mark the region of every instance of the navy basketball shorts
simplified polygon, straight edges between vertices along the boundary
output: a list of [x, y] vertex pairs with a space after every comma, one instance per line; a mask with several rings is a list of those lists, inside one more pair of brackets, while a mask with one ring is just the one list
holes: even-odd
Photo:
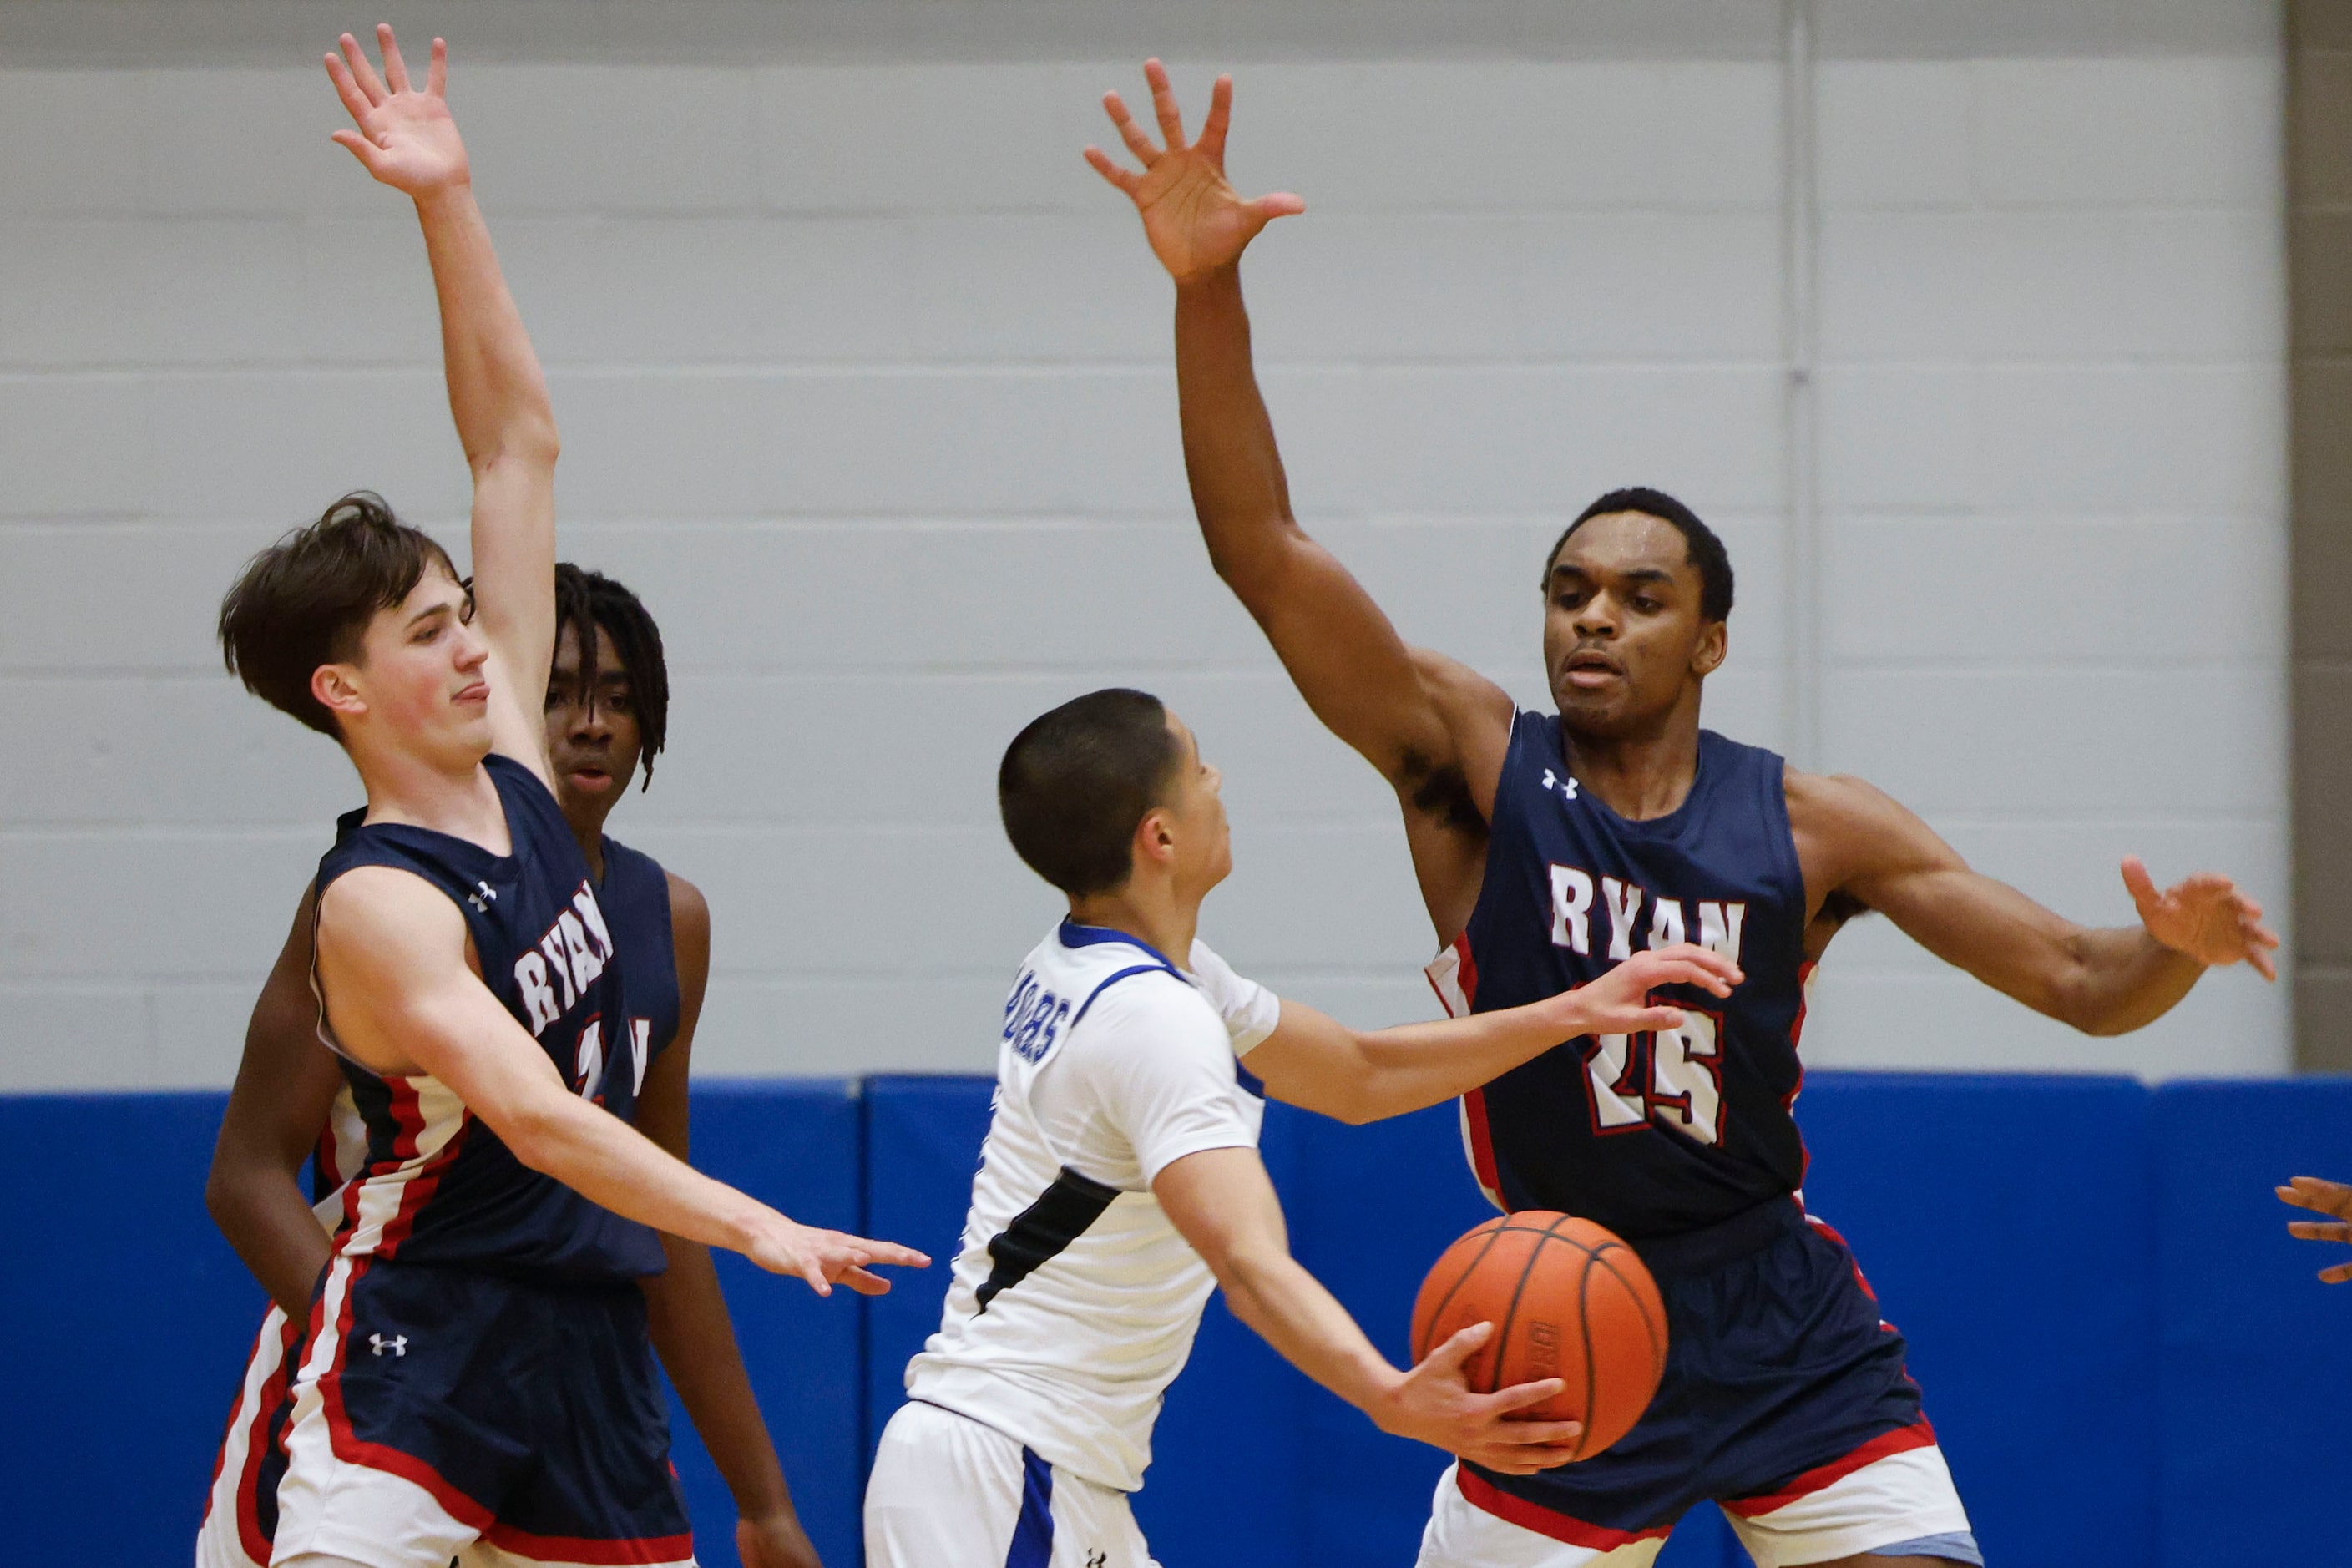
[[669, 1461], [667, 1408], [655, 1374], [643, 1295], [635, 1283], [551, 1284], [368, 1258], [336, 1258], [322, 1281], [282, 1438], [286, 1468], [278, 1487], [274, 1561], [316, 1552], [377, 1568], [446, 1568], [455, 1557], [470, 1565], [538, 1564], [551, 1568], [631, 1563], [690, 1568], [694, 1556], [683, 1498]]
[[1967, 1518], [1906, 1369], [1905, 1341], [1885, 1322], [1844, 1241], [1782, 1199], [1702, 1231], [1636, 1247], [1658, 1284], [1669, 1321], [1668, 1362], [1656, 1396], [1634, 1429], [1601, 1455], [1528, 1477], [1506, 1476], [1460, 1463], [1442, 1477], [1418, 1561], [1423, 1568], [1639, 1568], [1654, 1561], [1677, 1521], [1703, 1501], [1718, 1504], [1759, 1568], [1820, 1563], [1859, 1553], [1912, 1554], [1981, 1565]]

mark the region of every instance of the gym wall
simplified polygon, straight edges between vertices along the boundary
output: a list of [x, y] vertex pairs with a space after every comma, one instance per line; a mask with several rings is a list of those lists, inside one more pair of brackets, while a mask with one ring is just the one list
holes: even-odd
[[[1000, 746], [1028, 715], [1092, 685], [1137, 682], [1167, 695], [1226, 772], [1240, 868], [1206, 931], [1244, 971], [1364, 1022], [1426, 1015], [1428, 935], [1386, 791], [1314, 722], [1203, 562], [1187, 510], [1169, 364], [1168, 290], [1123, 204], [1076, 157], [1108, 133], [1096, 100], [1163, 51], [1195, 117], [1217, 67], [1236, 72], [1235, 179], [1307, 196], [1248, 264], [1259, 353], [1300, 510], [1418, 639], [1540, 701], [1535, 570], [1562, 521], [1605, 487], [1644, 481], [1679, 491], [1724, 531], [1741, 577], [1732, 660], [1708, 695], [1717, 727], [1885, 784], [1986, 868], [2082, 920], [2127, 920], [2115, 860], [2137, 850], [2164, 876], [2222, 867], [2284, 915], [2287, 889], [2280, 42], [2266, 4], [1822, 0], [1813, 9], [1811, 217], [1791, 230], [1780, 11], [1759, 3], [1269, 5], [676, 2], [651, 5], [378, 6], [412, 36], [444, 30], [481, 193], [562, 420], [562, 552], [635, 584], [665, 624], [677, 673], [673, 751], [613, 826], [706, 888], [718, 928], [702, 1065], [738, 1075], [986, 1067], [1002, 984], [1055, 908], [1000, 841], [990, 789]], [[430, 288], [409, 214], [326, 139], [341, 114], [315, 61], [347, 16], [291, 1], [31, 0], [0, 8], [0, 1090], [225, 1085], [250, 1000], [352, 778], [332, 746], [259, 705], [221, 672], [209, 626], [243, 557], [351, 487], [371, 486], [462, 550], [466, 478], [442, 405]], [[1942, 968], [1884, 926], [1850, 932], [1822, 973], [1806, 1047], [1815, 1064], [2260, 1074], [2289, 1062], [2288, 999], [2240, 973], [2214, 977], [2160, 1026], [2118, 1042], [2078, 1038]], [[1817, 240], [1811, 332], [1791, 324], [1791, 233]], [[1819, 374], [1792, 394], [1791, 347], [1811, 337]]]

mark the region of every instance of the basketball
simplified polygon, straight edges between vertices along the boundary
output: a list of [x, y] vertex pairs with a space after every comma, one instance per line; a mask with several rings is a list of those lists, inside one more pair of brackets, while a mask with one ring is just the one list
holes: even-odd
[[1517, 1413], [1528, 1418], [1581, 1421], [1586, 1428], [1570, 1456], [1580, 1460], [1605, 1450], [1635, 1425], [1654, 1396], [1664, 1372], [1668, 1331], [1663, 1304], [1648, 1270], [1627, 1244], [1598, 1224], [1554, 1212], [1532, 1210], [1497, 1217], [1468, 1232], [1440, 1256], [1418, 1291], [1412, 1316], [1412, 1348], [1415, 1363], [1454, 1334], [1482, 1321], [1494, 1322], [1495, 1333], [1464, 1364], [1468, 1386], [1482, 1393], [1557, 1375], [1569, 1386], [1553, 1398]]

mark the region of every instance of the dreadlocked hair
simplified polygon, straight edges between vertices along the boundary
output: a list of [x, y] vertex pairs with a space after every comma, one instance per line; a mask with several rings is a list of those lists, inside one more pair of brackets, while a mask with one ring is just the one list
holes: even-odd
[[643, 770], [641, 789], [649, 788], [655, 758], [665, 747], [669, 689], [663, 642], [656, 622], [635, 594], [611, 577], [561, 562], [554, 570], [558, 636], [569, 626], [581, 651], [578, 699], [593, 710], [595, 651], [599, 628], [609, 636], [627, 676], [640, 730]]

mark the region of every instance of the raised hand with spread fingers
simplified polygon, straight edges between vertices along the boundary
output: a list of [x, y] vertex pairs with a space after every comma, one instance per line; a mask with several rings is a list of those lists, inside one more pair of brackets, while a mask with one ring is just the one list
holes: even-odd
[[1104, 107], [1129, 151], [1143, 166], [1140, 174], [1121, 165], [1095, 145], [1085, 149], [1084, 157], [1099, 174], [1135, 203], [1154, 253], [1180, 286], [1236, 263], [1250, 241], [1274, 218], [1305, 212], [1304, 200], [1286, 192], [1244, 199], [1228, 182], [1223, 164], [1232, 102], [1232, 78], [1221, 75], [1214, 83], [1209, 112], [1198, 141], [1186, 143], [1175, 95], [1164, 67], [1156, 58], [1146, 62], [1144, 70], [1164, 145], [1156, 143], [1138, 124], [1118, 91], [1105, 93]]

